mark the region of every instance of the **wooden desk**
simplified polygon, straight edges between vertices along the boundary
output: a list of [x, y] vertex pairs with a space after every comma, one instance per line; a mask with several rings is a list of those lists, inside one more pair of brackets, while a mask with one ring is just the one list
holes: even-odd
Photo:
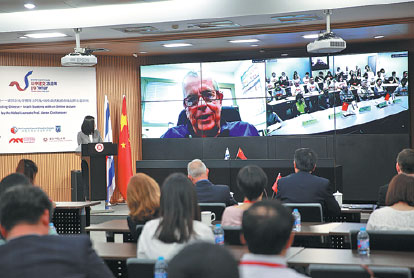
[[116, 220], [112, 220], [98, 224], [94, 224], [87, 227], [85, 229], [86, 232], [97, 231], [104, 231], [106, 232], [106, 236], [107, 242], [114, 242], [115, 233], [116, 234], [122, 234], [124, 239], [124, 242], [131, 242], [132, 235], [131, 237], [129, 229], [126, 219], [118, 219]]
[[97, 242], [93, 244], [93, 246], [98, 256], [105, 260], [125, 260], [129, 258], [133, 258], [137, 256], [137, 244], [135, 243], [124, 243], [102, 242]]
[[310, 264], [334, 264], [357, 265], [362, 264], [378, 266], [384, 266], [407, 267], [414, 271], [414, 252], [379, 251], [374, 250], [369, 257], [360, 257], [356, 252], [352, 252], [352, 250], [346, 249], [330, 249], [306, 248], [288, 259], [288, 266], [304, 266], [306, 267]]
[[[237, 261], [240, 261], [243, 255], [249, 252], [247, 246], [246, 246], [226, 245], [225, 246], [233, 255]], [[306, 248], [300, 247], [292, 247], [288, 249], [286, 256], [287, 259], [291, 258]]]
[[349, 237], [349, 232], [352, 230], [360, 230], [361, 227], [366, 227], [366, 223], [357, 223], [343, 222], [345, 223], [340, 223], [330, 231], [329, 235], [342, 236]]
[[90, 207], [101, 203], [98, 201], [87, 202], [56, 202], [56, 207], [54, 210], [52, 221], [56, 229], [59, 234], [72, 234], [85, 233], [85, 227], [90, 225]]
[[329, 223], [319, 223], [303, 222], [301, 225], [301, 231], [297, 232], [295, 232], [295, 236], [329, 236], [331, 231], [342, 224], [342, 223], [337, 222]]

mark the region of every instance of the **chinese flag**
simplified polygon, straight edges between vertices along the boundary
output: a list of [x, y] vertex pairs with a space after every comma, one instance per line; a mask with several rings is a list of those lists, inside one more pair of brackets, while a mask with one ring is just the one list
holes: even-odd
[[385, 96], [385, 100], [388, 101], [390, 97], [390, 95], [388, 92]]
[[345, 102], [342, 104], [342, 111], [347, 111], [348, 109], [349, 103]]
[[118, 187], [121, 194], [126, 201], [127, 185], [132, 174], [132, 168], [131, 149], [129, 137], [129, 132], [127, 118], [126, 103], [126, 99], [123, 95], [122, 109], [122, 113], [120, 123], [120, 131], [118, 147], [118, 171], [117, 175], [118, 179]]
[[239, 158], [243, 160], [246, 160], [247, 158], [244, 154], [241, 148], [239, 146], [238, 152], [236, 156], [236, 158]]
[[277, 187], [279, 185], [277, 184], [279, 179], [281, 178], [281, 174], [279, 173], [272, 187], [272, 189], [276, 194], [278, 189]]

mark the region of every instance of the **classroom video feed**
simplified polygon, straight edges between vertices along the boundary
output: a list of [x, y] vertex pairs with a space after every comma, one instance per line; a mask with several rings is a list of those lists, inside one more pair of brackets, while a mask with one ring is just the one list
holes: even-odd
[[265, 62], [255, 63], [250, 60], [244, 61], [216, 62], [141, 66], [142, 125], [142, 138], [181, 138], [259, 136], [266, 133], [266, 114]]
[[266, 61], [266, 78], [267, 116], [266, 135], [317, 134], [329, 134], [334, 132], [344, 134], [403, 133], [409, 132], [408, 75], [408, 52], [392, 52], [390, 53], [376, 53], [304, 58], [270, 59]]

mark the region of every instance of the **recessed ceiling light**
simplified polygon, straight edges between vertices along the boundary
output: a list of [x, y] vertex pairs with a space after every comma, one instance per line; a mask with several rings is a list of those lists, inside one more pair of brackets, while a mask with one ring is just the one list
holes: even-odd
[[284, 57], [288, 56], [288, 54], [286, 53], [282, 53], [281, 56]]
[[146, 54], [148, 52], [144, 51], [141, 51], [138, 53], [142, 54]]
[[169, 48], [177, 47], [181, 47], [192, 46], [192, 44], [188, 43], [172, 43], [168, 44], [163, 44], [164, 47], [171, 47]]
[[318, 38], [319, 35], [317, 34], [310, 34], [306, 35], [301, 36], [306, 39], [314, 39]]
[[37, 38], [35, 39], [46, 38], [53, 38], [60, 37], [64, 37], [68, 36], [66, 34], [54, 32], [55, 33], [39, 33], [25, 34], [24, 36], [31, 38]]
[[256, 44], [249, 45], [252, 47], [256, 47], [260, 45], [257, 44]]
[[34, 9], [36, 6], [32, 3], [27, 3], [23, 5], [25, 6], [24, 7], [27, 9]]
[[375, 36], [374, 39], [378, 39], [383, 38], [385, 37], [382, 35], [377, 35], [379, 36]]
[[29, 37], [24, 36], [20, 36], [19, 39], [27, 39]]
[[228, 42], [233, 43], [250, 43], [259, 42], [259, 40], [257, 39], [243, 39], [239, 40], [231, 40]]

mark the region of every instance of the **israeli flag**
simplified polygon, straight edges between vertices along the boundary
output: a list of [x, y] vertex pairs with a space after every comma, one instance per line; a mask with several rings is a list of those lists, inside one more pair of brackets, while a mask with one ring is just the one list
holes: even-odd
[[[107, 203], [109, 204], [112, 195], [115, 189], [115, 171], [114, 160], [113, 156], [107, 156], [106, 161], [106, 171], [107, 193]], [[113, 142], [112, 135], [112, 129], [110, 117], [109, 103], [106, 94], [105, 96], [105, 100], [104, 109], [105, 113], [104, 117], [105, 121], [104, 132], [104, 142]]]

